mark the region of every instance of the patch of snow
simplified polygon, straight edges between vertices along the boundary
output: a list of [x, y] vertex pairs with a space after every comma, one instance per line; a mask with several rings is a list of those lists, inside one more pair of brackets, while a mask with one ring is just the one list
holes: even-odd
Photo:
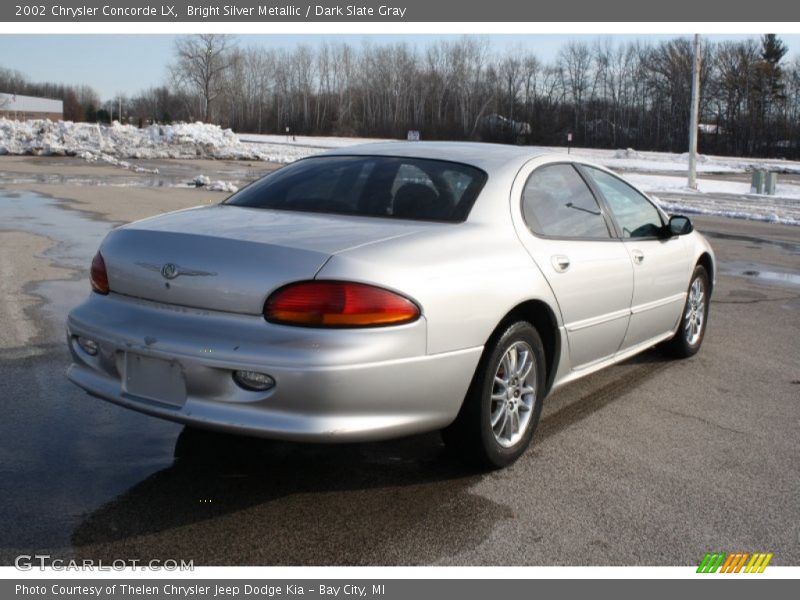
[[211, 191], [216, 191], [230, 193], [238, 192], [238, 187], [232, 183], [219, 180], [212, 181], [208, 176], [201, 174], [194, 177], [190, 183], [196, 187], [203, 187]]
[[[697, 164], [707, 163], [709, 160], [708, 156], [701, 154], [697, 154], [696, 159]], [[681, 161], [685, 161], [688, 165], [690, 154], [687, 152], [680, 154]]]
[[238, 134], [240, 141], [247, 143], [269, 144], [278, 146], [303, 147], [326, 149], [337, 148], [358, 144], [392, 141], [397, 141], [392, 139], [325, 136], [293, 136], [266, 134]]
[[776, 186], [776, 193], [772, 195], [750, 193], [750, 183], [743, 181], [726, 181], [703, 178], [698, 179], [698, 190], [693, 190], [687, 187], [687, 181], [685, 177], [673, 176], [638, 174], [628, 174], [625, 178], [648, 192], [726, 194], [744, 196], [767, 201], [774, 199], [783, 199], [800, 200], [800, 185], [780, 184]]
[[677, 201], [660, 199], [661, 206], [669, 213], [699, 214], [758, 221], [796, 226], [800, 226], [800, 216], [787, 215], [778, 210], [761, 210], [755, 209], [750, 205], [741, 205], [733, 204], [726, 206], [719, 206], [717, 202], [709, 206], [703, 203], [693, 202], [683, 198]]
[[103, 153], [95, 154], [88, 151], [77, 152], [77, 156], [91, 163], [102, 162], [121, 168], [139, 173], [159, 174], [159, 170], [156, 168], [148, 168], [137, 165], [133, 165], [132, 163], [118, 159], [110, 155]]
[[687, 188], [685, 178], [659, 175], [628, 174], [626, 178], [648, 193], [666, 193], [671, 195], [668, 199], [659, 196], [658, 201], [667, 212], [678, 212], [713, 215], [800, 226], [800, 185], [778, 184], [775, 196], [749, 193], [750, 187], [748, 182], [722, 181], [702, 178], [698, 180], [698, 190]]
[[[572, 147], [569, 151], [574, 156], [597, 163], [612, 169], [623, 171], [688, 173], [688, 152], [683, 154], [663, 152], [639, 151], [631, 149], [615, 150]], [[800, 174], [800, 162], [776, 159], [743, 158], [706, 155], [698, 155], [697, 173], [744, 173], [759, 169], [781, 173], [793, 173]], [[559, 154], [568, 152], [568, 147], [535, 147], [536, 150]]]
[[614, 158], [618, 159], [641, 158], [641, 154], [632, 148], [625, 149], [619, 149], [614, 152]]
[[216, 191], [230, 193], [234, 193], [238, 191], [238, 187], [233, 184], [229, 182], [225, 182], [218, 180], [213, 182], [207, 187], [211, 191]]

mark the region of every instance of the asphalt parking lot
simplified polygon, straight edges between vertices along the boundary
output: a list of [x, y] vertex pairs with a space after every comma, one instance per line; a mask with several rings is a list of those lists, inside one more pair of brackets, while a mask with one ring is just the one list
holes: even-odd
[[[445, 452], [436, 434], [377, 444], [334, 446], [299, 445], [198, 433], [90, 398], [64, 379], [68, 356], [62, 337], [64, 313], [88, 293], [87, 266], [97, 244], [111, 225], [140, 215], [130, 208], [95, 210], [51, 183], [0, 180], [0, 404], [0, 564], [12, 564], [16, 555], [37, 553], [66, 558], [194, 560], [197, 565], [353, 564], [532, 565], [696, 565], [707, 551], [774, 552], [773, 564], [800, 564], [800, 228], [711, 217], [697, 217], [694, 224], [710, 237], [720, 264], [703, 350], [690, 360], [675, 362], [653, 350], [566, 387], [548, 399], [534, 445], [513, 468], [487, 474], [468, 469]], [[125, 207], [140, 188], [114, 187], [116, 206]], [[58, 198], [30, 194], [34, 188]]]

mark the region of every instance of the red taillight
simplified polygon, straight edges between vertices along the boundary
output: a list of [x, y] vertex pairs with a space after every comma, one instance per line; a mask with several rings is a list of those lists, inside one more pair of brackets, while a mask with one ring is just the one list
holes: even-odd
[[402, 324], [416, 320], [420, 314], [419, 308], [410, 300], [396, 293], [370, 285], [349, 282], [331, 281], [308, 281], [288, 285], [274, 292], [267, 300], [264, 307], [264, 315], [267, 320], [274, 323], [318, 327], [366, 327]]
[[101, 294], [109, 294], [109, 286], [106, 268], [103, 257], [98, 250], [92, 261], [90, 272], [90, 279], [93, 292], [94, 291]]

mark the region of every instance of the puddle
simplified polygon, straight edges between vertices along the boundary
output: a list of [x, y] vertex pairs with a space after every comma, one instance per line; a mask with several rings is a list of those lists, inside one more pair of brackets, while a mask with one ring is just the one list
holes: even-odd
[[16, 191], [12, 193], [0, 192], [0, 229], [21, 231], [49, 238], [58, 243], [44, 254], [58, 265], [72, 269], [86, 269], [104, 236], [112, 229], [113, 224], [91, 218], [88, 213], [64, 207], [62, 201], [30, 192]]
[[702, 235], [708, 238], [745, 242], [749, 244], [747, 248], [754, 249], [759, 249], [765, 246], [776, 247], [794, 254], [800, 254], [800, 244], [786, 241], [772, 240], [768, 240], [751, 236], [725, 233], [701, 230]]
[[[56, 332], [57, 337], [61, 338], [61, 329], [66, 320], [68, 312], [83, 301], [90, 293], [90, 288], [86, 277], [82, 276], [78, 279], [72, 280], [55, 280], [36, 283], [32, 288], [33, 293], [43, 298], [45, 302], [38, 308], [46, 320], [59, 326]], [[86, 270], [88, 276], [88, 266]]]
[[[105, 174], [96, 176], [83, 174], [68, 174], [47, 172], [37, 173], [22, 173], [11, 171], [0, 171], [0, 179], [3, 183], [20, 185], [31, 184], [66, 185], [116, 187], [146, 187], [150, 188], [179, 187], [194, 187], [192, 181], [196, 175], [206, 175], [212, 180], [224, 180], [240, 187], [262, 176], [273, 169], [265, 163], [262, 168], [255, 168], [250, 162], [232, 166], [227, 163], [220, 163], [219, 167], [209, 169], [207, 165], [195, 165], [189, 164], [140, 161], [135, 165], [147, 169], [157, 169], [158, 173], [138, 173], [132, 170], [118, 169], [111, 175]], [[75, 164], [68, 159], [55, 164], [54, 166]], [[97, 163], [101, 166], [109, 166], [102, 163]]]
[[154, 175], [123, 175], [96, 177], [81, 175], [68, 175], [47, 173], [25, 174], [6, 172], [0, 172], [0, 179], [3, 183], [20, 185], [35, 184], [91, 186], [116, 187], [192, 187], [188, 181], [192, 178]]
[[0, 230], [15, 230], [46, 237], [57, 242], [42, 255], [56, 265], [75, 271], [75, 279], [35, 282], [29, 288], [32, 293], [42, 297], [45, 301], [41, 309], [45, 317], [53, 323], [63, 323], [68, 311], [82, 300], [89, 292], [86, 276], [90, 262], [105, 235], [113, 228], [113, 223], [94, 219], [87, 213], [64, 207], [59, 200], [26, 191], [0, 192]]
[[729, 262], [725, 262], [721, 264], [721, 274], [751, 279], [782, 286], [795, 287], [800, 287], [800, 273], [774, 270], [774, 267], [746, 262], [733, 261]]

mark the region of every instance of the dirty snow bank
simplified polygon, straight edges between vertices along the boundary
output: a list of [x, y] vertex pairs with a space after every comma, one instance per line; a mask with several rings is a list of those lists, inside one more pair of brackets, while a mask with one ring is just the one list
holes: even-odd
[[115, 122], [109, 126], [96, 124], [43, 120], [15, 121], [0, 118], [0, 154], [60, 156], [80, 156], [88, 160], [98, 157], [106, 162], [108, 157], [118, 160], [132, 159], [198, 158], [263, 160], [262, 154], [248, 144], [243, 144], [231, 130], [214, 125], [199, 123], [164, 125], [153, 125], [140, 129], [131, 125], [125, 125]]

